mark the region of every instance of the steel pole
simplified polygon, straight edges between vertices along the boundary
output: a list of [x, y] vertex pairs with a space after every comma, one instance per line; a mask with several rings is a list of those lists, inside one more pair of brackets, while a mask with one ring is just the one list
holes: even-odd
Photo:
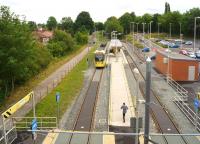
[[33, 114], [34, 120], [36, 118], [35, 107], [35, 99], [34, 94], [33, 92], [32, 99], [32, 104], [33, 110]]
[[136, 104], [135, 109], [136, 107], [135, 111], [136, 119], [136, 134], [137, 134], [135, 138], [135, 144], [138, 144], [138, 140], [139, 128], [139, 123], [138, 116], [139, 118], [138, 109], [138, 103], [139, 91], [138, 93], [139, 89], [139, 81], [140, 80], [136, 79]]
[[159, 36], [159, 27], [160, 23], [158, 23], [158, 38]]
[[149, 134], [149, 111], [150, 95], [151, 79], [151, 59], [148, 57], [146, 61], [146, 81], [145, 79], [146, 87], [146, 92], [145, 96], [146, 100], [145, 109], [145, 124], [144, 139], [144, 144], [148, 144]]
[[196, 39], [196, 18], [198, 17], [195, 17], [195, 21], [194, 24], [195, 22], [194, 29], [194, 42], [193, 47], [194, 45], [193, 50], [194, 51], [195, 51], [195, 47]]
[[5, 123], [3, 115], [2, 116], [2, 120], [3, 128], [4, 140], [5, 144], [7, 144], [7, 140], [6, 131]]
[[170, 40], [171, 38], [171, 22], [170, 24]]

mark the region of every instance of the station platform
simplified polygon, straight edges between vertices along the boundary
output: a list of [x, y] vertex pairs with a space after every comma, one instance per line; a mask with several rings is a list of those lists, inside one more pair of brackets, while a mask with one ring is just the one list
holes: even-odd
[[64, 131], [60, 131], [60, 134], [59, 131], [50, 131], [44, 140], [42, 144], [69, 144], [67, 143], [74, 144], [82, 144], [85, 142], [83, 141], [88, 141], [88, 136], [89, 138], [89, 143], [92, 144], [115, 144], [115, 135], [112, 135], [112, 131], [110, 134], [101, 135], [103, 134], [91, 134], [93, 135], [85, 134], [73, 134], [73, 137], [77, 137], [71, 141], [71, 143], [70, 140], [72, 135], [71, 133], [67, 133], [70, 131], [66, 131], [66, 134]]
[[[109, 125], [118, 126], [123, 126], [130, 127], [130, 118], [135, 116], [134, 113], [134, 109], [132, 100], [131, 95], [127, 81], [127, 80], [124, 68], [124, 64], [127, 64], [127, 62], [122, 51], [119, 51], [121, 52], [117, 54], [116, 57], [112, 56], [109, 57], [109, 61], [111, 66], [111, 70], [110, 87], [110, 95], [109, 114]], [[127, 105], [128, 109], [125, 119], [125, 123], [123, 122], [123, 118], [122, 111], [121, 107], [124, 102]]]

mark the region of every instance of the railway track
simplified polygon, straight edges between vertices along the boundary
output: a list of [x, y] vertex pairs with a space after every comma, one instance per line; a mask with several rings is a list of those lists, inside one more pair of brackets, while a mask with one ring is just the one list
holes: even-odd
[[[103, 70], [104, 69], [96, 69], [93, 75], [93, 77], [88, 88], [79, 112], [77, 116], [76, 120], [73, 127], [73, 131], [92, 131], [93, 125], [94, 116], [97, 98], [98, 96], [98, 91], [102, 76]], [[71, 134], [70, 138], [69, 139], [68, 144], [77, 144], [79, 143], [84, 144], [88, 144], [90, 140], [90, 135], [85, 135]]]
[[[165, 108], [162, 105], [162, 104], [159, 99], [157, 94], [151, 89], [150, 94], [151, 103], [150, 104], [150, 109], [151, 115], [156, 125], [157, 130], [161, 133], [166, 134], [180, 134], [180, 132], [172, 118]], [[130, 51], [124, 50], [124, 53], [126, 57], [129, 64], [131, 70], [135, 79], [137, 79], [133, 72], [133, 69], [136, 68], [138, 69], [143, 80], [139, 83], [139, 87], [141, 92], [144, 98], [145, 92], [145, 78], [140, 69], [138, 66], [139, 63], [143, 63], [144, 62], [144, 58], [140, 57], [140, 55], [135, 52], [137, 51], [134, 51], [134, 57], [138, 57], [136, 58], [140, 60], [139, 61], [138, 63], [136, 62], [135, 61], [129, 52]], [[161, 141], [164, 143], [168, 144], [175, 143], [187, 144], [189, 142], [182, 136], [163, 136]], [[129, 47], [131, 46], [129, 45], [128, 45]]]

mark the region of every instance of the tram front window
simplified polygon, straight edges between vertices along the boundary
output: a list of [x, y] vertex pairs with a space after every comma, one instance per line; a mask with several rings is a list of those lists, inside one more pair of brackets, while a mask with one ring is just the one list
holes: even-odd
[[104, 61], [105, 56], [101, 54], [97, 54], [99, 55], [95, 55], [95, 61]]

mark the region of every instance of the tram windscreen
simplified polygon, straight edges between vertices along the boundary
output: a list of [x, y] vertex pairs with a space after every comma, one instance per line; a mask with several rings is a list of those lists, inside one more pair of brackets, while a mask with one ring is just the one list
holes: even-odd
[[104, 61], [105, 57], [104, 54], [95, 54], [95, 61]]

